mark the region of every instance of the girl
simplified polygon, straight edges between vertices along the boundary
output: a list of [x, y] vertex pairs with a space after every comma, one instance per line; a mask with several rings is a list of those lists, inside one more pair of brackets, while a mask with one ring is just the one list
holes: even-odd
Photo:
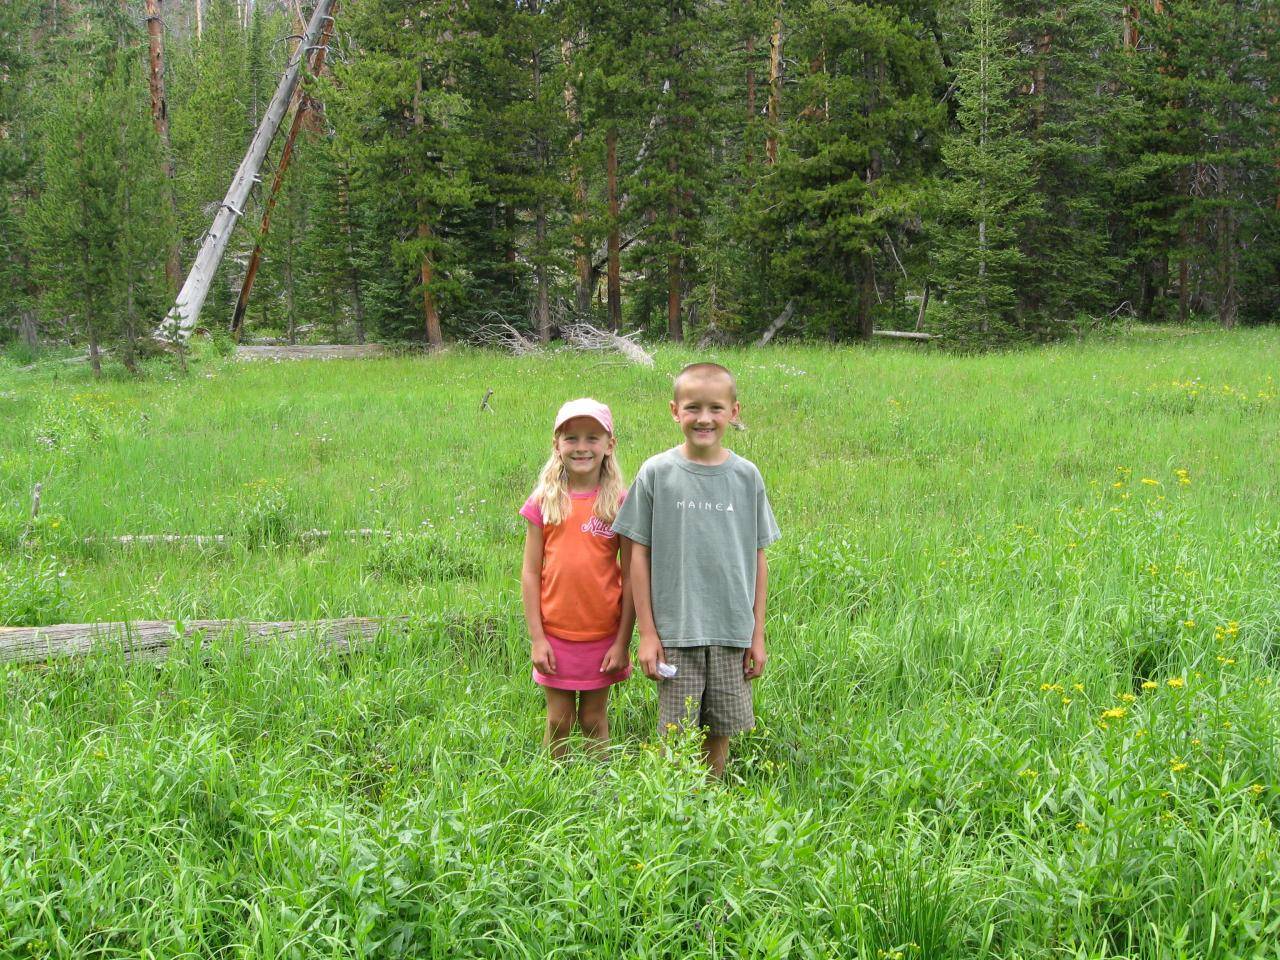
[[547, 711], [545, 743], [556, 758], [563, 756], [575, 722], [596, 747], [603, 747], [609, 738], [606, 711], [609, 686], [631, 676], [629, 649], [635, 617], [625, 574], [629, 556], [620, 552], [621, 539], [610, 528], [627, 488], [614, 454], [616, 444], [609, 407], [585, 397], [563, 404], [555, 418], [552, 451], [534, 490], [519, 512], [528, 522], [522, 574], [522, 598], [530, 637], [534, 680], [545, 688]]

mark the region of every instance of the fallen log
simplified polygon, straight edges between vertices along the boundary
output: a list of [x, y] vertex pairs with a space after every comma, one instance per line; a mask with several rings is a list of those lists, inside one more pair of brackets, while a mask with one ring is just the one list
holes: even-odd
[[[126, 545], [139, 544], [165, 544], [178, 543], [205, 546], [230, 542], [236, 539], [236, 534], [130, 534], [98, 537], [92, 536], [81, 538], [83, 544], [105, 543]], [[304, 542], [318, 541], [332, 538], [361, 539], [428, 536], [426, 531], [400, 531], [370, 528], [357, 528], [336, 531], [325, 529], [311, 529], [300, 531], [289, 538]]]
[[921, 332], [909, 331], [901, 331], [873, 330], [873, 336], [924, 341], [935, 339], [936, 335]]
[[408, 617], [389, 618], [348, 618], [312, 621], [254, 622], [236, 620], [201, 620], [182, 622], [164, 620], [52, 625], [41, 627], [0, 627], [0, 662], [39, 662], [87, 655], [96, 651], [120, 649], [126, 660], [158, 660], [167, 657], [173, 643], [200, 637], [204, 642], [228, 633], [242, 635], [246, 645], [259, 645], [270, 641], [295, 637], [314, 637], [320, 649], [341, 652], [373, 639], [385, 628], [402, 627]]
[[340, 359], [356, 359], [387, 356], [387, 352], [381, 344], [325, 344], [323, 345], [282, 345], [278, 346], [244, 345], [237, 346], [235, 356], [237, 361], [269, 360]]

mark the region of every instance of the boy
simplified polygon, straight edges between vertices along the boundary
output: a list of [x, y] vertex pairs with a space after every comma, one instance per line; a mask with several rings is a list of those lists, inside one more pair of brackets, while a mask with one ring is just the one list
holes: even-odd
[[750, 681], [762, 675], [766, 659], [764, 628], [768, 577], [764, 549], [780, 537], [757, 467], [723, 447], [724, 430], [739, 416], [735, 379], [725, 367], [710, 362], [687, 365], [675, 380], [671, 414], [685, 436], [683, 444], [649, 459], [641, 468], [612, 529], [632, 542], [630, 577], [640, 635], [637, 659], [644, 673], [659, 684], [660, 732], [690, 721], [705, 729], [706, 761], [715, 776], [722, 777], [731, 735], [754, 727]]

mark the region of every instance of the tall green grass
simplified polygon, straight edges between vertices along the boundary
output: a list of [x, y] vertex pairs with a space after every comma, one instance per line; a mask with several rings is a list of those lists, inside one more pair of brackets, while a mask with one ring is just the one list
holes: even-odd
[[[726, 784], [705, 783], [690, 742], [666, 757], [653, 745], [654, 691], [641, 679], [621, 686], [611, 705], [616, 750], [604, 766], [581, 756], [558, 768], [538, 751], [542, 701], [530, 680], [518, 599], [522, 501], [545, 454], [551, 415], [562, 400], [589, 393], [613, 405], [626, 471], [679, 438], [664, 408], [672, 374], [693, 352], [663, 348], [654, 371], [571, 353], [515, 359], [457, 348], [438, 358], [248, 366], [197, 357], [192, 376], [91, 382], [79, 371], [0, 372], [0, 623], [134, 618], [292, 618], [409, 613], [410, 623], [353, 656], [322, 655], [306, 640], [252, 648], [232, 638], [181, 646], [162, 664], [123, 664], [117, 656], [0, 672], [0, 956], [199, 957], [1041, 957], [1277, 957], [1280, 784], [1280, 513], [1280, 391], [1273, 379], [1280, 334], [1257, 331], [1066, 346], [970, 359], [899, 349], [785, 348], [715, 354], [738, 373], [746, 429], [729, 442], [762, 467], [785, 537], [771, 552], [770, 670], [756, 688], [759, 728], [736, 741]], [[104, 544], [115, 533], [233, 533], [213, 547]], [[298, 534], [312, 527], [390, 529], [392, 537], [308, 543]], [[30, 526], [26, 503], [33, 483], [44, 482], [44, 511]]]

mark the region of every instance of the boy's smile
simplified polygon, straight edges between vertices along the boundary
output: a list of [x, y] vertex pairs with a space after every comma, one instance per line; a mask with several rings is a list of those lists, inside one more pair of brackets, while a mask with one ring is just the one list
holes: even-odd
[[724, 377], [710, 376], [706, 377], [692, 377], [681, 385], [677, 399], [671, 402], [671, 413], [685, 435], [684, 451], [687, 459], [716, 464], [723, 460], [722, 440], [729, 423], [738, 416], [739, 405], [735, 399], [731, 381]]

